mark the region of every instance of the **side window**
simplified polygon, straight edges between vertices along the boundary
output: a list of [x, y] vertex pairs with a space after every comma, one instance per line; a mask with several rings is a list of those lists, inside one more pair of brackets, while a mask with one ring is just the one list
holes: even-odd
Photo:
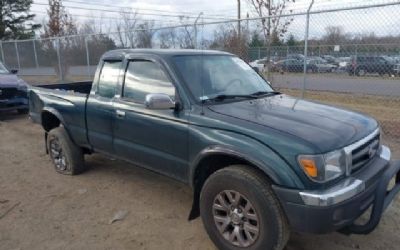
[[105, 61], [102, 68], [99, 79], [97, 90], [97, 95], [108, 98], [110, 98], [114, 97], [117, 84], [121, 66], [122, 62], [120, 61]]
[[127, 69], [125, 76], [123, 92], [123, 97], [127, 98], [139, 103], [144, 103], [146, 95], [152, 93], [159, 93], [168, 94], [173, 100], [175, 96], [175, 88], [159, 65], [153, 62], [149, 61], [129, 61]]

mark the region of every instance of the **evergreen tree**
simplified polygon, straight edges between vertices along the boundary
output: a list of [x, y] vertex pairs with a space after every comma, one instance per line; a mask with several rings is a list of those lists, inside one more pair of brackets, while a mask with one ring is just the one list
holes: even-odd
[[288, 39], [286, 43], [288, 46], [296, 46], [297, 42], [293, 34], [290, 34]]
[[264, 45], [263, 41], [260, 39], [258, 33], [254, 33], [252, 36], [251, 40], [249, 44], [249, 47], [254, 47], [252, 48], [259, 47], [263, 47]]
[[28, 14], [33, 0], [0, 0], [0, 40], [17, 39], [26, 39], [34, 37], [35, 33], [33, 32], [37, 29], [41, 27], [41, 25], [37, 24], [32, 21], [35, 16], [34, 14]]

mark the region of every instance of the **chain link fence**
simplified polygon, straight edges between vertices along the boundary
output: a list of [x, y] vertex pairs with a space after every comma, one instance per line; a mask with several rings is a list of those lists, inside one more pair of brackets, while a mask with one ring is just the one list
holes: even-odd
[[[20, 41], [5, 41], [0, 43], [1, 59], [8, 68], [19, 69], [19, 75], [31, 84], [91, 80], [101, 55], [108, 50], [122, 48], [216, 49], [232, 52], [259, 69], [275, 88], [285, 93], [348, 108], [369, 114], [379, 120], [388, 140], [395, 141], [392, 145], [400, 151], [400, 22], [398, 15], [400, 11], [400, 2], [388, 1], [374, 5], [325, 10], [311, 9], [306, 12], [294, 12], [268, 18], [255, 18], [204, 23], [200, 20], [198, 24], [179, 25], [171, 27], [154, 27], [154, 25], [142, 25], [140, 29], [134, 29], [103, 34], [87, 35]], [[276, 22], [289, 23], [284, 30], [280, 30]], [[270, 23], [270, 30], [266, 30], [266, 23]], [[274, 24], [279, 32], [274, 32]], [[237, 33], [240, 26], [240, 37]]]

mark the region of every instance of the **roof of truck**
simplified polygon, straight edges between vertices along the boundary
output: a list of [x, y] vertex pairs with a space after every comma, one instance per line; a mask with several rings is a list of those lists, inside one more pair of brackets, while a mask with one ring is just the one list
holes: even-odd
[[150, 54], [164, 56], [186, 55], [205, 55], [203, 54], [212, 55], [233, 55], [227, 52], [214, 50], [206, 50], [184, 49], [118, 49], [116, 50], [112, 50], [107, 52], [102, 56], [107, 57], [119, 57], [132, 54]]

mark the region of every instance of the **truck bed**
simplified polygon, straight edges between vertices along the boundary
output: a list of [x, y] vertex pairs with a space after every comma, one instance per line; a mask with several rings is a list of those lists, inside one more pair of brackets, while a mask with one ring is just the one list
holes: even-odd
[[43, 114], [50, 112], [56, 115], [60, 122], [68, 128], [73, 140], [80, 145], [87, 145], [86, 128], [86, 121], [85, 117], [86, 113], [86, 105], [87, 97], [91, 89], [92, 83], [90, 80], [85, 82], [80, 82], [57, 84], [50, 84], [34, 86], [30, 86], [28, 92], [29, 104], [30, 110], [29, 115], [33, 122], [42, 124], [42, 120]]
[[92, 81], [83, 81], [79, 82], [66, 83], [58, 84], [49, 84], [37, 85], [33, 87], [36, 88], [43, 88], [48, 89], [69, 91], [76, 92], [84, 94], [89, 94], [91, 89], [92, 83]]

